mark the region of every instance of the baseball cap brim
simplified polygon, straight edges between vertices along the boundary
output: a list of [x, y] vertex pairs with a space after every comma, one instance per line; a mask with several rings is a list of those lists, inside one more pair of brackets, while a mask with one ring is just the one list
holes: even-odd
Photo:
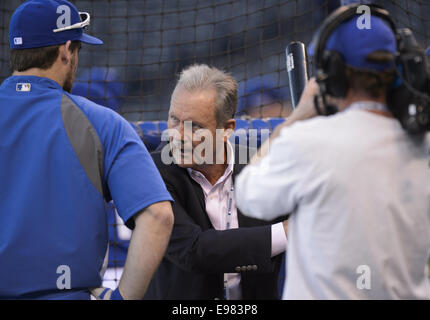
[[97, 38], [84, 33], [82, 33], [81, 37], [78, 39], [76, 39], [84, 43], [94, 45], [102, 45], [103, 43], [103, 41]]

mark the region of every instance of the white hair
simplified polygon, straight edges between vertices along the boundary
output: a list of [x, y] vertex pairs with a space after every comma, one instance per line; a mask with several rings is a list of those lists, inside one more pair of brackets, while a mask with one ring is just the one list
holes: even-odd
[[238, 101], [237, 90], [237, 81], [228, 73], [222, 71], [214, 67], [210, 67], [204, 64], [196, 64], [188, 67], [181, 72], [177, 83], [175, 89], [180, 88], [186, 89], [188, 91], [201, 90], [214, 88], [217, 92], [215, 117], [218, 125], [222, 125], [227, 120], [234, 117], [236, 110]]

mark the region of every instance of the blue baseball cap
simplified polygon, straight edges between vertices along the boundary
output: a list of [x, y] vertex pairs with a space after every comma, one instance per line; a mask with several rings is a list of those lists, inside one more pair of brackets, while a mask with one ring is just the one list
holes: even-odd
[[90, 15], [85, 12], [79, 12], [75, 6], [69, 2], [64, 0], [28, 0], [17, 8], [12, 17], [10, 22], [9, 33], [10, 47], [13, 49], [24, 49], [50, 46], [63, 44], [70, 40], [71, 41], [77, 40], [88, 44], [99, 45], [104, 43], [99, 39], [83, 33], [84, 27], [88, 26], [90, 21]]
[[[333, 32], [329, 38], [326, 45], [326, 50], [335, 51], [339, 52], [343, 57], [346, 64], [357, 69], [379, 71], [385, 71], [394, 67], [394, 60], [397, 50], [397, 44], [395, 36], [390, 26], [382, 19], [376, 16], [370, 16], [370, 29], [360, 29], [358, 20], [360, 15], [340, 24]], [[386, 63], [379, 63], [370, 61], [367, 59], [370, 54], [377, 51], [387, 52], [393, 54], [393, 61]], [[309, 49], [309, 54], [313, 55], [314, 47], [313, 43]]]

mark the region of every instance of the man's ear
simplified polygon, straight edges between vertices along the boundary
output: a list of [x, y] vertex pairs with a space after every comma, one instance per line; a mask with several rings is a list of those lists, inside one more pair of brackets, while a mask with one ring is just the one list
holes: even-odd
[[61, 61], [63, 64], [67, 64], [72, 58], [72, 52], [70, 51], [71, 41], [69, 40], [64, 44], [59, 47], [59, 57]]
[[224, 124], [224, 141], [226, 142], [232, 134], [233, 134], [236, 127], [236, 122], [234, 118], [227, 120]]

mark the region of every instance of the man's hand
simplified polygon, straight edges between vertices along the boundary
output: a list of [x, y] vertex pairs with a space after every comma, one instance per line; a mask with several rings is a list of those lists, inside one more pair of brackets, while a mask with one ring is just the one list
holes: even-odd
[[291, 115], [287, 118], [285, 122], [278, 126], [271, 136], [274, 138], [278, 136], [282, 128], [290, 125], [296, 122], [312, 118], [318, 115], [314, 103], [315, 96], [319, 93], [319, 88], [318, 84], [315, 79], [316, 78], [311, 78], [306, 85], [302, 94], [299, 102], [296, 108]]
[[317, 116], [317, 112], [314, 104], [314, 100], [315, 96], [319, 93], [319, 86], [316, 81], [315, 78], [311, 78], [306, 85], [302, 94], [299, 102], [296, 108], [289, 118], [292, 118], [292, 120], [297, 121], [309, 119]]

